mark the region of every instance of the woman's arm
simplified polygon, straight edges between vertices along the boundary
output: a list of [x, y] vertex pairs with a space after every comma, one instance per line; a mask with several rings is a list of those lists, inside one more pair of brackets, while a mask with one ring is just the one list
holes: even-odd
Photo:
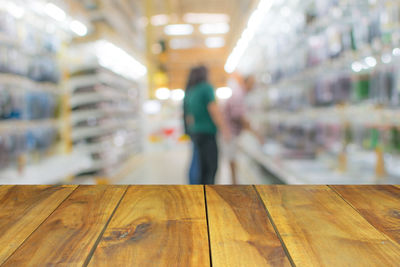
[[219, 108], [216, 102], [217, 101], [213, 101], [209, 103], [207, 107], [211, 117], [214, 122], [219, 130], [222, 134], [225, 140], [229, 141], [231, 138], [231, 133], [229, 128], [226, 123], [225, 119], [223, 117], [222, 113]]

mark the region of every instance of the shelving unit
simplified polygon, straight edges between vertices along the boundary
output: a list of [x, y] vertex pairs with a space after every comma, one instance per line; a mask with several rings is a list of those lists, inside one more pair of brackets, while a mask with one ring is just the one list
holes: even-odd
[[[59, 57], [62, 53], [62, 48], [72, 38], [72, 34], [63, 26], [52, 18], [39, 14], [31, 8], [31, 3], [20, 1], [2, 1], [0, 9], [0, 47], [1, 51], [0, 64], [0, 184], [39, 184], [64, 183], [69, 176], [73, 176], [89, 165], [91, 159], [84, 155], [70, 154], [65, 151], [65, 141], [63, 133], [65, 126], [63, 119], [63, 80]], [[9, 10], [10, 6], [23, 12], [24, 16], [17, 16]], [[45, 6], [45, 2], [35, 4]], [[45, 27], [51, 24], [51, 29]]]
[[400, 129], [400, 75], [398, 71], [400, 64], [400, 4], [396, 1], [360, 1], [356, 0], [344, 1], [301, 1], [275, 2], [260, 24], [269, 26], [258, 29], [243, 56], [238, 69], [256, 75], [259, 81], [257, 90], [250, 95], [251, 117], [254, 125], [260, 126], [260, 130], [264, 132], [266, 142], [276, 148], [273, 153], [243, 144], [242, 149], [254, 159], [286, 183], [398, 183], [400, 179], [400, 151], [397, 145], [397, 133]]
[[72, 126], [71, 133], [71, 142], [73, 145], [73, 150], [88, 155], [92, 158], [92, 165], [81, 172], [81, 176], [104, 177], [111, 177], [123, 167], [124, 162], [137, 153], [141, 152], [143, 140], [141, 125], [141, 111], [143, 92], [143, 86], [140, 82], [130, 80], [97, 65], [92, 64], [88, 66], [75, 67], [69, 81], [70, 105], [71, 111], [70, 122]]

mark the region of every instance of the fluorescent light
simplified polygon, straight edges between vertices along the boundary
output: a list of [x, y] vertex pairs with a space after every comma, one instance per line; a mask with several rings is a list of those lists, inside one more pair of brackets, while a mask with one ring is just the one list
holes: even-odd
[[184, 98], [185, 94], [184, 90], [180, 89], [175, 89], [171, 91], [171, 99], [176, 102], [182, 101]]
[[88, 33], [88, 29], [87, 29], [86, 25], [81, 22], [77, 20], [73, 20], [70, 24], [70, 29], [76, 34], [80, 36], [84, 36]]
[[371, 57], [366, 57], [365, 60], [365, 64], [366, 62], [367, 66], [371, 67], [371, 68], [376, 66], [377, 64], [377, 60], [373, 57], [369, 56]]
[[191, 38], [174, 38], [176, 39], [172, 39], [169, 41], [169, 45], [171, 49], [186, 49], [193, 48], [196, 44], [195, 40]]
[[160, 88], [156, 90], [156, 98], [158, 98], [160, 100], [165, 100], [169, 99], [169, 98], [171, 95], [171, 93], [169, 89], [167, 88]]
[[232, 89], [228, 87], [221, 87], [216, 90], [216, 94], [217, 98], [222, 99], [229, 99], [232, 95]]
[[161, 110], [161, 103], [157, 100], [147, 100], [143, 105], [143, 112], [147, 114], [153, 115], [159, 113]]
[[21, 7], [12, 2], [7, 2], [6, 8], [7, 12], [17, 19], [19, 19], [23, 17], [25, 13], [25, 10]]
[[214, 23], [227, 23], [230, 21], [230, 17], [226, 14], [216, 13], [187, 13], [183, 16], [183, 20], [187, 23], [193, 24]]
[[193, 33], [193, 26], [189, 24], [173, 24], [166, 26], [164, 29], [165, 34], [170, 35], [189, 35]]
[[64, 21], [66, 18], [66, 13], [60, 8], [54, 4], [52, 3], [47, 3], [45, 6], [45, 11], [47, 15], [54, 19], [58, 21]]
[[208, 24], [204, 24], [200, 25], [199, 29], [202, 34], [225, 34], [229, 32], [230, 28], [228, 23], [206, 23]]
[[161, 14], [153, 16], [151, 18], [151, 24], [154, 26], [162, 26], [168, 24], [169, 20], [169, 16], [164, 14]]
[[96, 42], [96, 55], [98, 59], [100, 65], [118, 74], [130, 79], [135, 80], [140, 78], [144, 76], [147, 72], [147, 68], [128, 53], [119, 47], [108, 41], [104, 40], [100, 40]]
[[245, 52], [251, 40], [252, 40], [262, 21], [265, 16], [269, 11], [272, 5], [273, 1], [271, 0], [261, 0], [255, 11], [251, 15], [248, 22], [247, 27], [242, 34], [231, 54], [229, 56], [225, 65], [225, 72], [232, 73], [236, 68], [239, 63], [241, 58]]
[[206, 38], [205, 43], [208, 48], [219, 48], [225, 46], [225, 39], [222, 37], [208, 37], [210, 38]]

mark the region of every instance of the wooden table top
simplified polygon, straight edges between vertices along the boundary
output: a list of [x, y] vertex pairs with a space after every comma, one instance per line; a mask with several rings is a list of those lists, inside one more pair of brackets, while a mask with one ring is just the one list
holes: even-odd
[[400, 266], [400, 186], [383, 185], [379, 186], [156, 186], [73, 186], [0, 186], [0, 266], [202, 266]]

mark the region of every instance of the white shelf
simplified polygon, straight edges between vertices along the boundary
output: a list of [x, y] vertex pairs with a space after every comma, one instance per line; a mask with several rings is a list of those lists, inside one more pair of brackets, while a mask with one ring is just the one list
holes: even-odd
[[29, 90], [44, 91], [59, 94], [61, 91], [58, 89], [57, 84], [52, 83], [48, 82], [38, 82], [22, 76], [13, 74], [5, 73], [1, 73], [0, 71], [0, 84], [11, 85], [16, 85], [22, 87], [23, 87], [24, 90], [28, 89]]
[[84, 75], [80, 75], [75, 77], [71, 77], [69, 81], [69, 88], [72, 93], [78, 88], [95, 85], [100, 84], [106, 84], [108, 88], [113, 88], [117, 90], [121, 90], [125, 91], [124, 89], [130, 88], [134, 86], [134, 83], [129, 81], [124, 78], [117, 75], [105, 72], [101, 72], [97, 73]]
[[375, 108], [373, 105], [352, 105], [348, 106], [340, 107], [315, 108], [311, 108], [300, 110], [294, 112], [286, 111], [277, 111], [272, 110], [257, 117], [267, 120], [266, 121], [276, 122], [297, 123], [304, 121], [309, 122], [336, 122], [341, 123], [346, 121], [350, 121], [355, 124], [383, 126], [392, 125], [400, 125], [400, 110], [392, 109]]
[[97, 93], [79, 93], [81, 94], [76, 94], [72, 96], [70, 102], [71, 108], [75, 108], [82, 105], [89, 104], [93, 104], [107, 100], [105, 97]]
[[56, 119], [52, 119], [34, 120], [17, 120], [11, 119], [13, 120], [0, 120], [0, 130], [11, 130], [22, 129], [26, 129], [34, 127], [44, 127], [49, 126], [60, 127], [60, 123], [61, 122]]
[[24, 169], [23, 173], [19, 173], [16, 169], [9, 168], [0, 172], [0, 184], [52, 184], [63, 183], [66, 178], [70, 176], [73, 176], [82, 170], [91, 166], [92, 162], [91, 158], [86, 155], [79, 153], [73, 153], [69, 155], [59, 155], [43, 160], [36, 164], [29, 165]]
[[279, 179], [287, 184], [375, 184], [379, 183], [398, 184], [400, 180], [392, 175], [397, 173], [394, 172], [395, 166], [390, 165], [391, 175], [381, 179], [374, 176], [374, 164], [373, 154], [366, 152], [359, 152], [349, 153], [348, 158], [350, 165], [358, 166], [345, 173], [337, 171], [326, 163], [319, 159], [285, 159], [278, 155], [269, 155], [263, 152], [257, 144], [250, 137], [246, 136], [240, 141], [240, 149]]

